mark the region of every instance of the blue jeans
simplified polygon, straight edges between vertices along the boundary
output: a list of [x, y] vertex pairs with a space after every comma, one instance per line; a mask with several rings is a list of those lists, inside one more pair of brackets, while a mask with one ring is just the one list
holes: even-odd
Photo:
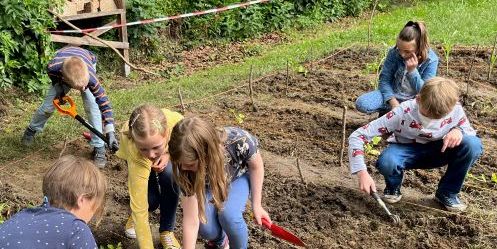
[[391, 108], [391, 106], [387, 103], [385, 103], [382, 93], [378, 90], [374, 90], [374, 91], [369, 92], [359, 96], [355, 103], [356, 107], [356, 109], [360, 112], [368, 114], [376, 113], [377, 112], [384, 113], [388, 112]]
[[160, 225], [159, 230], [160, 232], [167, 231], [173, 231], [175, 227], [176, 216], [176, 212], [179, 200], [179, 188], [177, 184], [173, 182], [172, 165], [170, 161], [163, 172], [158, 173], [151, 171], [148, 183], [148, 197], [149, 211], [151, 212], [160, 207]]
[[249, 173], [246, 173], [232, 182], [231, 182], [227, 199], [224, 204], [224, 210], [218, 211], [210, 201], [212, 198], [212, 194], [210, 190], [207, 191], [206, 196], [206, 208], [205, 212], [207, 223], [200, 223], [199, 232], [200, 237], [214, 242], [218, 245], [222, 244], [226, 236], [228, 236], [230, 248], [247, 248], [248, 244], [248, 230], [243, 215], [250, 190], [250, 186]]
[[402, 144], [392, 143], [380, 154], [376, 166], [380, 172], [385, 178], [387, 188], [393, 188], [401, 186], [404, 170], [409, 169], [429, 169], [442, 167], [448, 165], [445, 173], [439, 182], [437, 192], [446, 195], [454, 195], [459, 193], [462, 187], [466, 174], [470, 168], [480, 156], [483, 151], [481, 140], [475, 136], [467, 136], [465, 135], [460, 145], [454, 148], [447, 148], [444, 153], [440, 152], [443, 145], [443, 140], [436, 141], [425, 144], [413, 143], [415, 144]]
[[[34, 131], [38, 132], [42, 131], [46, 123], [53, 113], [55, 109], [52, 103], [53, 99], [57, 97], [57, 88], [63, 88], [61, 89], [66, 95], [71, 88], [65, 85], [61, 86], [60, 84], [57, 86], [52, 85], [49, 90], [41, 106], [37, 110], [34, 114], [28, 127], [30, 129]], [[84, 109], [88, 119], [87, 121], [96, 129], [102, 133], [102, 119], [100, 110], [96, 102], [95, 98], [89, 89], [87, 89], [81, 93]], [[92, 132], [91, 134], [90, 146], [95, 147], [102, 147], [105, 145], [104, 141], [94, 134]], [[73, 122], [77, 122], [75, 119]]]

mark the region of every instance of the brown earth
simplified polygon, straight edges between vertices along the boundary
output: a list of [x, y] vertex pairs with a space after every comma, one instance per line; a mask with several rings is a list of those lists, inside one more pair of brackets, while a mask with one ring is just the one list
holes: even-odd
[[[404, 199], [396, 205], [389, 205], [392, 212], [400, 216], [402, 222], [395, 227], [373, 199], [357, 191], [356, 179], [349, 174], [346, 166], [340, 167], [338, 155], [340, 150], [342, 105], [349, 107], [347, 118], [347, 134], [377, 116], [361, 114], [354, 110], [354, 100], [361, 94], [373, 88], [368, 84], [375, 76], [364, 72], [367, 63], [374, 61], [381, 52], [375, 49], [369, 56], [361, 47], [343, 51], [332, 57], [305, 65], [308, 70], [307, 74], [291, 73], [287, 79], [284, 72], [255, 83], [255, 103], [258, 111], [253, 112], [247, 88], [216, 98], [214, 102], [204, 102], [189, 106], [189, 111], [199, 114], [214, 121], [219, 125], [238, 124], [232, 113], [240, 113], [247, 116], [239, 126], [249, 130], [258, 136], [261, 141], [266, 170], [263, 201], [274, 222], [290, 230], [302, 238], [310, 248], [491, 248], [497, 243], [496, 184], [489, 181], [492, 173], [497, 172], [497, 162], [495, 154], [497, 133], [495, 123], [497, 116], [494, 104], [497, 97], [497, 77], [486, 79], [489, 52], [481, 52], [474, 58], [474, 48], [456, 49], [451, 56], [449, 72], [465, 91], [467, 82], [471, 88], [464, 100], [468, 116], [481, 136], [486, 152], [470, 172], [475, 176], [486, 175], [486, 184], [470, 177], [462, 193], [462, 198], [471, 205], [466, 213], [459, 215], [446, 213], [431, 198], [444, 169], [408, 171], [403, 189]], [[59, 155], [63, 144], [41, 151], [31, 151], [26, 158], [0, 165], [0, 203], [7, 202], [13, 210], [31, 204], [38, 204], [41, 200], [41, 175]], [[104, 171], [110, 182], [106, 215], [100, 225], [93, 230], [98, 242], [102, 244], [122, 242], [125, 248], [136, 248], [136, 242], [123, 237], [123, 227], [129, 212], [126, 184], [127, 170], [123, 162], [111, 156], [111, 164]], [[247, 211], [251, 248], [294, 248], [276, 239], [253, 224]], [[89, 157], [87, 146], [81, 137], [67, 144], [64, 154], [77, 154]], [[382, 178], [374, 168], [370, 169], [382, 190]], [[296, 164], [297, 156], [303, 171], [304, 184], [300, 179]], [[157, 213], [152, 216], [152, 226], [157, 230]], [[439, 70], [440, 75], [446, 75], [443, 58]], [[466, 80], [472, 63], [473, 65], [471, 80]], [[181, 236], [180, 225], [181, 214], [178, 218], [178, 235]], [[374, 157], [368, 157], [368, 164], [373, 165]]]

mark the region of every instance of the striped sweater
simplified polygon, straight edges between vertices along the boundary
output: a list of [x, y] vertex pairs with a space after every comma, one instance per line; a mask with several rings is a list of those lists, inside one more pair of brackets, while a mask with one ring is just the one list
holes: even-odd
[[440, 119], [434, 120], [424, 127], [419, 114], [419, 108], [416, 99], [412, 99], [402, 103], [391, 111], [379, 118], [367, 124], [353, 132], [349, 138], [349, 150], [348, 148], [350, 169], [352, 174], [367, 168], [364, 159], [364, 145], [370, 142], [376, 136], [380, 136], [386, 134], [393, 134], [386, 140], [390, 143], [418, 143], [425, 144], [433, 141], [442, 140], [447, 133], [454, 128], [460, 128], [464, 135], [476, 135], [475, 131], [471, 126], [461, 105], [458, 103], [454, 106], [453, 110], [444, 117]]
[[104, 133], [114, 131], [114, 122], [111, 104], [105, 90], [100, 83], [97, 77], [95, 67], [97, 60], [96, 56], [91, 52], [83, 48], [68, 46], [70, 47], [65, 47], [57, 51], [54, 59], [49, 62], [48, 69], [48, 73], [54, 85], [63, 83], [62, 72], [61, 73], [63, 61], [68, 58], [73, 56], [81, 58], [85, 62], [88, 67], [89, 77], [88, 87], [94, 96], [101, 112], [104, 126]]

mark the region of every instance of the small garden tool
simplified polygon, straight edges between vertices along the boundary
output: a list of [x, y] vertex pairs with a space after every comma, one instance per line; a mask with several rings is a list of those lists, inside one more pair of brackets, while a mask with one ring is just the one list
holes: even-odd
[[381, 207], [382, 207], [392, 220], [395, 225], [400, 224], [400, 218], [398, 215], [392, 214], [385, 204], [376, 191], [374, 193], [372, 190], [371, 195]]
[[273, 223], [271, 225], [267, 219], [263, 218], [262, 217], [262, 222], [263, 226], [271, 231], [272, 236], [282, 239], [291, 243], [298, 246], [305, 247], [305, 245], [302, 240], [297, 237], [293, 234], [286, 230], [281, 227], [280, 227]]

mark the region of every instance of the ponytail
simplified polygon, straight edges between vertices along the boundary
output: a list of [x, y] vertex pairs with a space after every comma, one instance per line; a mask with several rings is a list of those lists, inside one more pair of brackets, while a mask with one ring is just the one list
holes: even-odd
[[399, 34], [397, 39], [408, 42], [415, 39], [416, 41], [417, 49], [416, 53], [422, 63], [424, 61], [428, 58], [429, 47], [430, 48], [427, 29], [424, 22], [418, 21], [410, 21], [406, 23], [406, 24]]

